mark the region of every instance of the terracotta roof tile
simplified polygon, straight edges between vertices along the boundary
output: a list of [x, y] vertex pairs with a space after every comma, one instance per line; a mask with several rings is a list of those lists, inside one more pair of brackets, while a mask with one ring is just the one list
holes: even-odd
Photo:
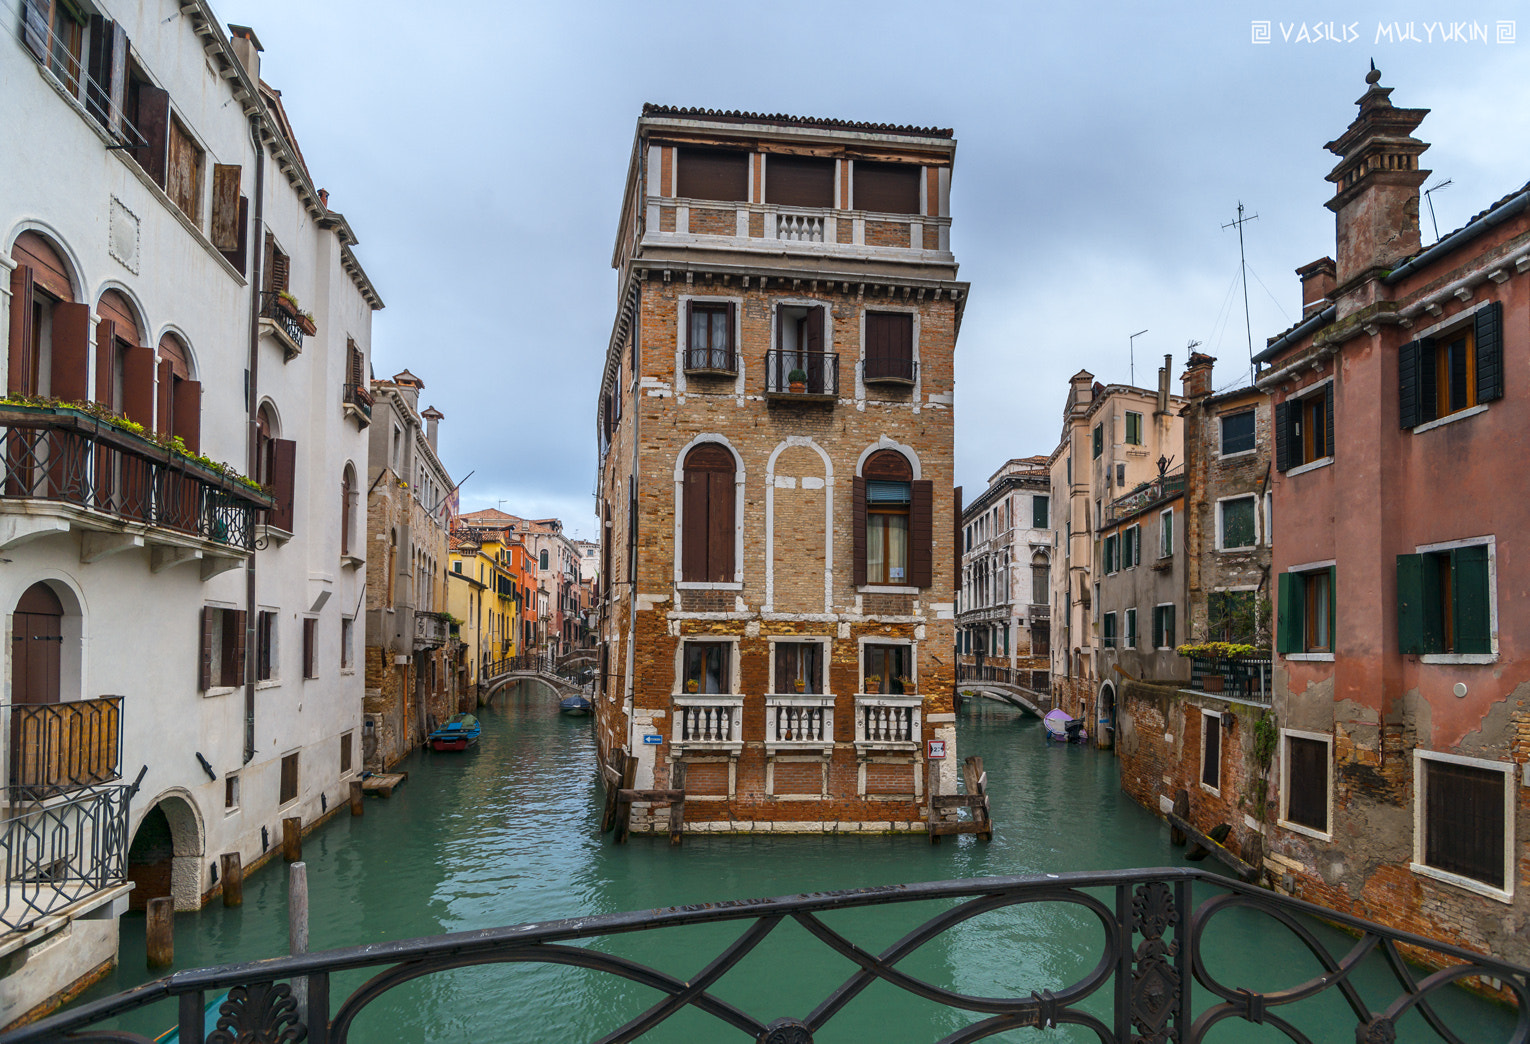
[[770, 114], [746, 112], [738, 110], [721, 110], [696, 107], [676, 107], [645, 103], [642, 112], [643, 116], [698, 118], [722, 122], [773, 124], [915, 136], [951, 138], [955, 135], [951, 128], [920, 127], [814, 117], [803, 117], [786, 114]]

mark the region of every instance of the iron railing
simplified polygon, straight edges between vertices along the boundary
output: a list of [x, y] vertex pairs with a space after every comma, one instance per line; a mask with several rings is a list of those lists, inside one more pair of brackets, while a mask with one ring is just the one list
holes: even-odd
[[255, 509], [272, 507], [272, 499], [234, 479], [207, 470], [177, 453], [157, 446], [101, 420], [69, 408], [0, 407], [0, 498], [7, 500], [57, 501], [109, 515], [122, 521], [166, 528], [244, 550], [252, 550]]
[[121, 696], [107, 696], [94, 699], [39, 705], [15, 704], [11, 709], [10, 782], [13, 798], [24, 800], [43, 799], [85, 787], [111, 782], [120, 776], [121, 741]]
[[918, 362], [910, 358], [895, 358], [880, 357], [866, 359], [863, 368], [863, 380], [867, 382], [880, 382], [913, 383], [917, 380]]
[[301, 321], [295, 310], [280, 295], [280, 291], [262, 291], [260, 317], [272, 320], [299, 351], [302, 347], [305, 334]]
[[[766, 392], [772, 395], [822, 397], [838, 396], [839, 390], [839, 358], [837, 353], [771, 349], [766, 352]], [[790, 377], [797, 370], [804, 375], [800, 390], [794, 390]]]
[[357, 407], [368, 419], [372, 416], [374, 398], [365, 384], [347, 383], [343, 389], [343, 403]]
[[130, 787], [123, 785], [80, 788], [61, 801], [13, 806], [11, 815], [0, 824], [0, 843], [5, 865], [4, 907], [0, 909], [0, 926], [12, 931], [24, 930], [40, 919], [90, 896], [94, 892], [125, 882]]
[[736, 354], [732, 346], [713, 346], [709, 347], [690, 347], [685, 350], [685, 371], [690, 372], [716, 373], [723, 374], [736, 374], [737, 370]]
[[1272, 697], [1272, 659], [1267, 656], [1260, 658], [1213, 658], [1193, 657], [1192, 662], [1192, 678], [1190, 687], [1194, 691], [1236, 699], [1269, 707]]
[[[972, 1022], [942, 1038], [942, 1044], [980, 1040], [1013, 1028], [1079, 1025], [1107, 1044], [1205, 1041], [1224, 1020], [1267, 1024], [1294, 1041], [1310, 1040], [1290, 1019], [1303, 1014], [1333, 1024], [1332, 1007], [1315, 1013], [1312, 998], [1334, 996], [1353, 1021], [1355, 1041], [1397, 1040], [1397, 1024], [1414, 1012], [1445, 1041], [1479, 1040], [1469, 1025], [1453, 1032], [1432, 999], [1461, 980], [1495, 980], [1520, 1009], [1513, 1044], [1530, 1040], [1530, 969], [1193, 869], [1166, 868], [915, 883], [568, 919], [348, 948], [177, 973], [16, 1030], [0, 1044], [77, 1039], [142, 1042], [144, 1038], [97, 1028], [126, 1012], [160, 1001], [176, 1000], [181, 1041], [203, 1041], [204, 999], [229, 992], [219, 1009], [217, 1039], [347, 1044], [357, 1019], [373, 1002], [400, 985], [451, 969], [517, 962], [583, 968], [656, 990], [661, 996], [641, 1013], [598, 1037], [607, 1042], [634, 1041], [681, 1012], [715, 1018], [712, 1040], [727, 1030], [766, 1044], [811, 1044], [818, 1032], [855, 1037], [853, 1000], [873, 984], [972, 1016]], [[1038, 990], [1016, 981], [1000, 996], [977, 996], [921, 978], [911, 957], [932, 941], [960, 933], [978, 916], [986, 935], [1012, 927], [1019, 946], [1042, 903], [1102, 930], [1074, 929], [1094, 965], [1068, 985]], [[755, 1016], [722, 997], [737, 980], [724, 978], [777, 929], [785, 926], [797, 947], [820, 946], [854, 966], [840, 984], [790, 1002], [790, 1010]], [[1244, 938], [1255, 915], [1282, 925], [1314, 957], [1318, 972], [1300, 983], [1260, 992], [1219, 978], [1216, 939]], [[713, 951], [720, 924], [736, 925], [737, 935], [686, 978], [609, 950], [617, 936], [661, 932]], [[876, 931], [877, 920], [840, 918], [838, 911], [934, 902], [943, 907], [889, 946], [855, 940]], [[598, 1008], [569, 1009], [559, 1039], [584, 1039], [601, 1015]], [[372, 976], [336, 1006], [329, 999], [332, 974], [372, 968]], [[1392, 984], [1357, 986], [1357, 969], [1383, 964]], [[788, 976], [788, 966], [756, 960], [742, 974]], [[1425, 974], [1408, 963], [1404, 953], [1442, 968]], [[306, 980], [306, 1007], [300, 1007], [291, 984]], [[1323, 932], [1313, 919], [1333, 922], [1351, 935]], [[478, 1039], [493, 1039], [493, 1027], [483, 1026]]]
[[1141, 484], [1104, 507], [1103, 522], [1112, 522], [1135, 514], [1148, 506], [1183, 492], [1186, 487], [1186, 476], [1181, 472], [1165, 475]]

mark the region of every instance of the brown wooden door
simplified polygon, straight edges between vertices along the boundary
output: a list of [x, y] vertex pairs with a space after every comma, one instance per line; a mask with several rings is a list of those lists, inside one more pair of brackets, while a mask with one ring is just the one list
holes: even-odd
[[61, 626], [63, 609], [56, 595], [45, 584], [39, 583], [29, 588], [19, 600], [13, 618], [12, 640], [13, 652], [13, 703], [32, 705], [59, 703], [60, 698], [60, 678], [62, 635]]

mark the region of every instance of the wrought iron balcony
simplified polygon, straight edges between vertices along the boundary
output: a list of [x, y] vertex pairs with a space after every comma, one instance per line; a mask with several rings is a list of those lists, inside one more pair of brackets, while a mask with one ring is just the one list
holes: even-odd
[[918, 371], [918, 363], [912, 359], [892, 358], [868, 358], [863, 365], [863, 380], [868, 383], [905, 384], [911, 385], [916, 382]]
[[304, 321], [295, 308], [277, 291], [261, 291], [260, 319], [269, 321], [272, 327], [286, 343], [284, 345], [289, 357], [301, 352], [305, 335]]
[[737, 374], [737, 362], [736, 353], [731, 346], [686, 348], [684, 369], [687, 374], [732, 376]]
[[346, 383], [343, 388], [343, 404], [347, 407], [353, 409], [358, 417], [363, 428], [370, 424], [375, 399], [365, 384]]
[[78, 789], [59, 801], [12, 807], [12, 815], [0, 823], [0, 856], [5, 863], [4, 906], [0, 910], [0, 927], [11, 931], [26, 930], [42, 919], [125, 881], [130, 787], [123, 785]]
[[275, 502], [263, 492], [79, 410], [67, 407], [0, 406], [0, 512], [11, 502], [52, 502], [70, 507], [70, 522], [80, 528], [120, 532], [123, 522], [171, 531], [247, 552], [253, 549], [255, 511], [272, 507]]
[[1045, 695], [1050, 692], [1050, 671], [1027, 668], [1012, 668], [1006, 665], [985, 664], [981, 666], [958, 662], [957, 667], [957, 681], [990, 682], [1013, 686]]
[[10, 783], [13, 799], [36, 800], [116, 780], [120, 777], [122, 696], [107, 696], [94, 699], [41, 705], [15, 704], [11, 709]]
[[1270, 706], [1272, 697], [1272, 659], [1266, 655], [1253, 657], [1214, 658], [1192, 657], [1192, 678], [1188, 692], [1215, 695], [1261, 706]]
[[[766, 397], [804, 401], [833, 401], [839, 395], [839, 357], [837, 353], [772, 349], [766, 352]], [[795, 372], [803, 379], [795, 382], [790, 379]]]

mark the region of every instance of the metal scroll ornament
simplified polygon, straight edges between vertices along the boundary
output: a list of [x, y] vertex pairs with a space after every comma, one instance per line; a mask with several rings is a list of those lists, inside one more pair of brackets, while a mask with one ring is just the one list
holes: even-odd
[[768, 1025], [758, 1038], [759, 1044], [813, 1044], [813, 1037], [810, 1028], [799, 1020], [791, 1018], [782, 1018], [774, 1021]]
[[307, 1030], [298, 1017], [298, 1006], [287, 983], [255, 983], [250, 985], [233, 987], [219, 1009], [219, 1017], [214, 1031], [207, 1036], [205, 1044], [297, 1044], [307, 1038]]
[[1139, 1035], [1131, 1038], [1144, 1044], [1162, 1044], [1179, 1039], [1179, 1033], [1168, 1025], [1178, 1006], [1180, 979], [1173, 960], [1178, 950], [1178, 942], [1166, 943], [1163, 937], [1168, 928], [1176, 923], [1176, 911], [1171, 888], [1166, 883], [1156, 882], [1137, 886], [1132, 897], [1132, 931], [1144, 937], [1134, 951], [1134, 964], [1131, 991], [1131, 1021]]

